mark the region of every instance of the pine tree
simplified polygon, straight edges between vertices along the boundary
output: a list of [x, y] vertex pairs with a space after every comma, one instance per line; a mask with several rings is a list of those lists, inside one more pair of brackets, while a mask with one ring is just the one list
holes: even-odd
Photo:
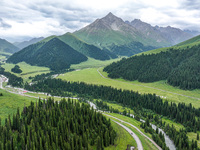
[[98, 135], [97, 140], [97, 150], [102, 150], [102, 142], [100, 137]]

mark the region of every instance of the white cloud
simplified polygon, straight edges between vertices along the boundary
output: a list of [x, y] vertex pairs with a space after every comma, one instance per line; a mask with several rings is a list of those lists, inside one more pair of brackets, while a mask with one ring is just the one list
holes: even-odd
[[71, 32], [81, 28], [98, 18], [104, 17], [107, 13], [112, 12], [116, 15], [120, 17], [124, 20], [128, 20], [130, 21], [136, 18], [140, 19], [145, 22], [149, 23], [153, 25], [166, 26], [170, 25], [184, 29], [186, 28], [196, 30], [200, 30], [200, 11], [196, 5], [200, 4], [199, 0], [194, 0], [192, 4], [189, 0], [169, 0], [165, 1], [155, 0], [105, 0], [98, 1], [90, 0], [64, 0], [36, 0], [32, 1], [26, 0], [2, 0], [0, 3], [0, 17], [10, 28], [4, 28], [0, 27], [0, 38], [4, 37], [11, 40], [11, 37], [15, 37], [14, 40], [30, 37], [47, 36], [54, 34], [58, 35], [63, 34], [67, 32]]

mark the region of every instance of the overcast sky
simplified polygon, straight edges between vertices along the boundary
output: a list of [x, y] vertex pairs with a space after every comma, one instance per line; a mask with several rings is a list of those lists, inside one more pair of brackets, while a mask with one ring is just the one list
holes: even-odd
[[200, 31], [200, 0], [98, 0], [100, 1], [92, 0], [0, 0], [0, 38], [4, 38], [12, 42], [17, 41], [27, 40], [33, 37], [46, 37], [52, 35], [59, 35], [63, 34], [67, 32], [72, 32], [81, 28], [87, 25], [92, 22], [98, 18], [102, 18], [110, 12], [124, 20], [128, 20], [131, 21], [137, 18], [154, 26], [156, 25], [163, 26], [168, 26], [168, 25], [179, 28], [184, 29], [196, 30]]

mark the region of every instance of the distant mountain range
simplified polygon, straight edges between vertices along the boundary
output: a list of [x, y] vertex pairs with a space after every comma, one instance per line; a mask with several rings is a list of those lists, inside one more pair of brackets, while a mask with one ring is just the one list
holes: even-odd
[[28, 41], [18, 42], [13, 43], [13, 45], [14, 45], [20, 49], [22, 49], [30, 45], [38, 42], [44, 39], [44, 37], [40, 37], [38, 38], [34, 38]]
[[[95, 21], [89, 25], [73, 33], [67, 33], [63, 35], [59, 36], [51, 36], [46, 38], [41, 41], [41, 38], [31, 40], [31, 41], [20, 43], [14, 43], [21, 47], [34, 43], [34, 44], [24, 48], [9, 58], [7, 62], [17, 63], [21, 61], [24, 61], [31, 64], [43, 66], [47, 66], [46, 62], [41, 63], [43, 57], [45, 62], [46, 58], [50, 59], [49, 60], [56, 60], [56, 66], [58, 66], [58, 58], [55, 57], [54, 56], [60, 57], [56, 51], [60, 51], [66, 56], [65, 60], [61, 61], [64, 65], [66, 62], [68, 67], [72, 64], [84, 61], [89, 57], [99, 60], [107, 60], [121, 56], [131, 56], [135, 54], [147, 51], [156, 48], [170, 46], [178, 43], [195, 36], [191, 34], [193, 33], [186, 32], [176, 28], [170, 27], [160, 27], [156, 26], [154, 27], [149, 24], [136, 19], [131, 22], [125, 22], [111, 13], [102, 18]], [[69, 60], [68, 54], [63, 52], [60, 48], [64, 48], [66, 46], [65, 50], [75, 54], [75, 50], [80, 57], [75, 57], [74, 60], [73, 61]], [[48, 65], [51, 69], [55, 69], [52, 65]], [[80, 61], [76, 61], [75, 58], [77, 59], [81, 58]], [[38, 40], [40, 42], [33, 43]], [[48, 45], [52, 45], [51, 49]], [[50, 56], [55, 58], [51, 59]], [[52, 41], [55, 44], [51, 44]], [[44, 52], [46, 52], [46, 57]], [[42, 53], [42, 55], [38, 54]]]
[[[162, 47], [175, 45], [176, 44], [186, 40], [193, 37], [193, 34], [188, 32], [183, 31], [180, 29], [168, 26], [166, 27], [162, 27], [156, 26], [154, 27], [147, 23], [140, 21], [142, 20], [136, 19], [130, 22], [126, 21], [126, 22], [134, 27], [139, 31], [143, 33], [146, 37], [155, 39], [158, 42], [163, 43]], [[167, 45], [164, 45], [164, 43], [167, 43]]]
[[19, 48], [15, 46], [11, 43], [7, 41], [4, 39], [0, 39], [0, 52], [10, 53], [14, 53], [18, 51], [19, 49]]
[[[100, 19], [95, 20], [94, 22], [87, 26], [73, 33], [75, 35], [79, 38], [88, 43], [93, 44], [101, 48], [105, 48], [118, 55], [128, 56], [155, 48], [171, 46], [186, 40], [195, 36], [192, 33], [186, 32], [179, 29], [168, 26], [169, 27], [160, 27], [156, 26], [154, 27], [149, 24], [142, 21], [138, 19], [133, 20], [132, 22], [124, 21], [120, 18], [117, 17], [110, 12], [108, 15]], [[126, 52], [126, 53], [122, 52], [122, 48]]]

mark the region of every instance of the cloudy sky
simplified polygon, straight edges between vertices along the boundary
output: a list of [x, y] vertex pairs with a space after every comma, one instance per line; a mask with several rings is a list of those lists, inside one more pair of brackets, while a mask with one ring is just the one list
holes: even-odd
[[92, 0], [0, 0], [0, 38], [4, 38], [10, 41], [10, 42], [27, 40], [33, 37], [44, 37], [52, 35], [59, 35], [63, 34], [67, 32], [72, 32], [81, 28], [87, 25], [92, 22], [98, 18], [102, 18], [110, 12], [124, 20], [132, 21], [136, 18], [148, 23], [152, 25], [167, 26], [169, 25], [175, 27], [183, 29], [197, 30], [200, 31], [200, 0], [165, 0], [167, 1], [159, 0], [98, 0], [100, 1]]

